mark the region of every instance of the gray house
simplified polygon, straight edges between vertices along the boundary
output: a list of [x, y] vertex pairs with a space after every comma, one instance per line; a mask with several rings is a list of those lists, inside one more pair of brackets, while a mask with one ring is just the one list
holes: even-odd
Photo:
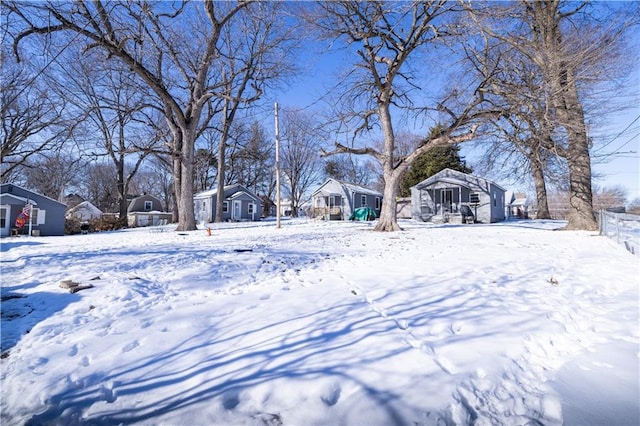
[[[238, 184], [224, 186], [223, 216], [223, 220], [228, 221], [256, 221], [260, 220], [262, 213], [262, 200], [242, 185]], [[194, 195], [194, 205], [196, 221], [200, 223], [209, 223], [215, 220], [217, 200], [217, 188]]]
[[475, 222], [491, 223], [505, 220], [505, 189], [489, 180], [449, 169], [445, 169], [412, 187], [411, 192], [412, 218], [424, 221], [462, 223], [469, 212], [473, 214]]
[[358, 185], [343, 182], [330, 178], [321, 185], [311, 196], [312, 204], [312, 218], [323, 218], [327, 220], [348, 220], [354, 210], [360, 207], [371, 207], [379, 217], [382, 204], [383, 193]]
[[166, 224], [170, 222], [172, 218], [172, 213], [164, 211], [161, 200], [154, 196], [147, 194], [133, 198], [130, 202], [127, 209], [127, 214], [128, 226], [133, 227], [153, 226]]
[[65, 215], [66, 205], [50, 198], [39, 194], [16, 185], [7, 183], [0, 185], [0, 220], [1, 236], [4, 237], [12, 234], [28, 234], [29, 230], [29, 222], [28, 220], [20, 230], [16, 225], [16, 220], [25, 206], [29, 205], [31, 228], [32, 235], [49, 236], [59, 236], [64, 235], [65, 223]]

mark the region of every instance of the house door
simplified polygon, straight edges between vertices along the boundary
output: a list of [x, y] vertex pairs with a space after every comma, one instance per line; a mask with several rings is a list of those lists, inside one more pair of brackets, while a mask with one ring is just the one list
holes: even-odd
[[10, 214], [11, 210], [9, 205], [4, 206], [0, 206], [0, 226], [1, 236], [6, 237], [4, 236], [9, 236], [11, 224], [10, 223]]
[[232, 220], [239, 221], [241, 218], [241, 201], [233, 201], [232, 218]]
[[452, 211], [453, 195], [453, 190], [449, 189], [446, 189], [441, 191], [441, 196], [442, 212], [445, 213], [451, 213]]

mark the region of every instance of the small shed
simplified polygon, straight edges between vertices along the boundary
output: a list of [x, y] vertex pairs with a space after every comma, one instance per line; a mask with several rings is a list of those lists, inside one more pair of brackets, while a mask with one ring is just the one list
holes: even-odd
[[[29, 190], [14, 184], [7, 183], [0, 185], [0, 221], [1, 237], [9, 236], [13, 233], [28, 233], [29, 225], [31, 226], [32, 235], [49, 236], [64, 236], [65, 216], [66, 205], [53, 199]], [[16, 226], [16, 220], [26, 206], [30, 215], [29, 219], [20, 230]]]
[[[239, 184], [229, 185], [224, 187], [224, 198], [222, 210], [223, 214], [223, 220], [228, 221], [257, 221], [261, 219], [262, 213], [262, 200], [244, 186]], [[196, 220], [201, 223], [209, 223], [215, 220], [217, 201], [217, 188], [199, 193], [194, 196], [194, 205]]]
[[66, 219], [70, 219], [74, 218], [82, 222], [86, 222], [95, 219], [101, 219], [103, 212], [89, 201], [84, 201], [66, 210]]
[[165, 212], [163, 209], [161, 200], [154, 196], [147, 194], [135, 197], [129, 202], [127, 212], [128, 226], [133, 227], [155, 226], [169, 223], [172, 219], [172, 212]]
[[312, 218], [322, 218], [326, 220], [348, 220], [356, 208], [363, 207], [368, 207], [373, 209], [377, 217], [379, 217], [382, 204], [383, 194], [372, 189], [362, 186], [343, 182], [330, 178], [321, 185], [311, 196], [312, 204]]
[[470, 211], [474, 214], [474, 222], [491, 223], [505, 220], [505, 190], [497, 184], [487, 179], [449, 169], [444, 169], [414, 186], [411, 189], [412, 218], [424, 221], [438, 222], [463, 223], [464, 219], [463, 213]]

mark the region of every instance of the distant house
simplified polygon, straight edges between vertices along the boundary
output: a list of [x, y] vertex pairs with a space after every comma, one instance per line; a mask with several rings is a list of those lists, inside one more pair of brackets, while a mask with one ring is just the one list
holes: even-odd
[[348, 220], [355, 209], [361, 207], [371, 207], [379, 218], [382, 202], [383, 194], [377, 191], [358, 185], [343, 182], [330, 178], [321, 185], [311, 196], [312, 204], [312, 218], [322, 218], [326, 220]]
[[29, 226], [29, 222], [26, 222], [20, 230], [16, 225], [16, 221], [22, 210], [27, 204], [31, 205], [30, 212], [30, 218], [32, 235], [49, 236], [59, 236], [64, 235], [65, 223], [65, 213], [66, 205], [50, 198], [39, 194], [16, 185], [7, 183], [0, 185], [0, 220], [1, 236], [5, 237], [15, 233], [28, 234]]
[[529, 215], [527, 197], [525, 193], [516, 193], [512, 191], [507, 191], [505, 194], [505, 216], [508, 218], [522, 218], [527, 219]]
[[127, 211], [128, 226], [135, 227], [154, 226], [169, 223], [172, 218], [172, 213], [163, 211], [163, 209], [161, 200], [154, 196], [147, 194], [131, 199], [128, 206]]
[[84, 201], [68, 209], [67, 210], [65, 215], [66, 219], [70, 219], [74, 218], [82, 222], [86, 222], [94, 219], [98, 219], [102, 217], [103, 212], [89, 201]]
[[[222, 219], [226, 221], [257, 221], [261, 219], [262, 211], [262, 200], [242, 185], [238, 184], [230, 185], [224, 187], [223, 202], [222, 211], [223, 215]], [[199, 193], [194, 196], [194, 205], [196, 220], [200, 223], [209, 223], [215, 220], [217, 201], [217, 188]]]
[[489, 180], [449, 169], [445, 169], [412, 187], [411, 191], [412, 199], [412, 218], [425, 221], [462, 223], [465, 217], [469, 212], [473, 213], [475, 222], [490, 223], [501, 221], [505, 219], [505, 190], [500, 186]]

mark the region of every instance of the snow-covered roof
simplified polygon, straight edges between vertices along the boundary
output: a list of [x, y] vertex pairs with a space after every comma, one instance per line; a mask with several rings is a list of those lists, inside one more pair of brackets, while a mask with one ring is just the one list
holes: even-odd
[[314, 195], [320, 193], [328, 193], [324, 188], [330, 184], [330, 183], [334, 183], [342, 187], [346, 193], [352, 192], [357, 193], [382, 197], [384, 195], [379, 192], [369, 188], [359, 185], [345, 182], [341, 181], [331, 178], [330, 178], [322, 184], [314, 193]]
[[430, 186], [438, 182], [443, 182], [465, 186], [470, 185], [476, 186], [480, 188], [489, 184], [496, 187], [502, 191], [506, 191], [503, 187], [488, 179], [477, 176], [446, 168], [421, 182], [413, 186], [413, 188], [421, 189], [425, 187]]
[[[225, 198], [228, 198], [241, 191], [245, 193], [256, 200], [260, 200], [260, 198], [258, 197], [241, 184], [232, 184], [224, 187]], [[211, 198], [217, 194], [217, 188], [205, 191], [194, 194], [194, 198], [198, 199], [201, 198]]]

